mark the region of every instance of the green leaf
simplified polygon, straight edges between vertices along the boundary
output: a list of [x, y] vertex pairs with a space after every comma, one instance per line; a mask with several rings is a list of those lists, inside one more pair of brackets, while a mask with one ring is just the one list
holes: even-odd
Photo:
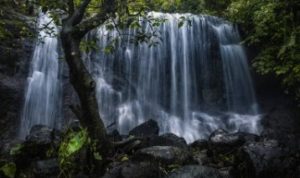
[[11, 147], [10, 154], [10, 155], [14, 156], [15, 155], [20, 154], [21, 150], [23, 147], [23, 145], [21, 144], [17, 144], [17, 145], [12, 148]]
[[121, 159], [122, 162], [128, 161], [129, 160], [128, 155], [124, 155]]
[[82, 131], [76, 134], [75, 135], [70, 141], [67, 147], [67, 150], [66, 150], [69, 155], [70, 155], [76, 152], [82, 148], [86, 141], [87, 137], [86, 132]]
[[60, 146], [59, 152], [60, 156], [60, 157], [67, 158], [71, 156], [73, 154], [78, 151], [84, 146], [88, 139], [88, 135], [86, 130], [84, 129], [79, 132], [74, 133], [74, 132], [70, 134], [70, 138], [64, 141]]
[[99, 152], [94, 152], [93, 154], [95, 159], [99, 161], [103, 160], [102, 159], [102, 157]]
[[14, 178], [16, 173], [16, 167], [15, 163], [8, 163], [6, 164], [0, 168], [0, 171], [4, 173], [4, 175], [10, 178]]

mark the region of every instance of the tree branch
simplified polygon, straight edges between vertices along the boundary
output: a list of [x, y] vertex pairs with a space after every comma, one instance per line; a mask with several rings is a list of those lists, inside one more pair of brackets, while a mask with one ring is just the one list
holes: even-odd
[[75, 9], [74, 2], [73, 0], [68, 0], [68, 6], [69, 14], [73, 14]]
[[110, 18], [110, 17], [105, 14], [100, 13], [84, 21], [77, 26], [75, 32], [81, 37], [82, 37], [91, 30], [99, 26], [104, 23], [106, 23], [104, 22]]
[[92, 0], [84, 0], [81, 4], [79, 8], [79, 12], [80, 14], [84, 14], [86, 9], [91, 1]]
[[100, 6], [101, 11], [99, 13], [88, 19], [83, 21], [79, 24], [77, 26], [75, 31], [79, 34], [80, 37], [82, 37], [92, 29], [93, 29], [101, 25], [102, 24], [112, 16], [114, 16], [114, 13], [116, 9], [117, 4], [116, 6], [115, 0], [104, 0], [101, 7]]
[[84, 0], [81, 4], [78, 9], [73, 8], [76, 10], [71, 14], [70, 15], [70, 19], [69, 19], [72, 25], [74, 26], [80, 23], [82, 20], [84, 16], [86, 9], [90, 3], [92, 1], [90, 0]]

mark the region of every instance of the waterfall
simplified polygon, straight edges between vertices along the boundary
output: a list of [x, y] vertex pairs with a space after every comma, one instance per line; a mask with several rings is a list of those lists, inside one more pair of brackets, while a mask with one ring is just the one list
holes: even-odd
[[[260, 119], [246, 56], [243, 48], [240, 44], [239, 34], [235, 26], [226, 21], [216, 17], [200, 15], [182, 14], [167, 14], [155, 12], [148, 14], [156, 18], [163, 18], [167, 20], [158, 27], [161, 39], [158, 45], [151, 46], [147, 43], [136, 45], [132, 42], [132, 37], [138, 33], [138, 29], [132, 28], [122, 31], [128, 36], [122, 36], [117, 44], [116, 49], [112, 54], [107, 54], [102, 50], [96, 50], [83, 54], [84, 59], [97, 84], [96, 89], [99, 106], [99, 112], [106, 126], [110, 126], [110, 129], [117, 129], [123, 134], [127, 134], [129, 130], [149, 119], [154, 119], [158, 122], [161, 133], [171, 132], [184, 138], [189, 142], [202, 138], [207, 138], [215, 129], [222, 128], [230, 132], [242, 131], [253, 133], [260, 133]], [[61, 68], [58, 58], [57, 39], [49, 37], [45, 30], [41, 30], [39, 35], [44, 37], [42, 43], [37, 43], [32, 60], [31, 72], [28, 78], [28, 83], [23, 111], [20, 135], [24, 137], [32, 126], [38, 124], [47, 125], [51, 127], [59, 127], [61, 123], [62, 95], [62, 86], [60, 78]], [[112, 38], [119, 36], [119, 30], [112, 30], [104, 25], [86, 35], [87, 40], [97, 40], [97, 47], [102, 48], [110, 44]], [[54, 31], [58, 30], [46, 14], [40, 14], [38, 26], [40, 27], [47, 23]], [[189, 20], [191, 25], [186, 24], [179, 28], [179, 20], [182, 16]], [[141, 23], [147, 32], [153, 28], [148, 24]]]
[[[146, 42], [138, 45], [133, 44], [130, 37], [122, 37], [115, 50], [112, 54], [106, 54], [102, 51], [91, 52], [86, 56], [86, 60], [97, 83], [97, 96], [99, 103], [99, 111], [106, 125], [114, 123], [116, 128], [123, 134], [127, 134], [129, 130], [149, 119], [155, 119], [159, 124], [162, 133], [171, 132], [183, 137], [189, 142], [199, 138], [207, 138], [211, 132], [218, 128], [222, 128], [231, 132], [242, 131], [253, 133], [259, 133], [260, 129], [258, 111], [247, 59], [243, 48], [240, 44], [239, 34], [236, 28], [230, 23], [216, 17], [186, 14], [166, 14], [154, 12], [150, 14], [156, 18], [168, 19], [159, 28], [162, 41], [159, 45], [150, 47]], [[118, 36], [119, 30], [110, 30], [102, 26], [88, 36], [93, 39], [97, 38], [99, 47], [106, 47], [113, 38]], [[191, 21], [191, 27], [187, 24], [180, 28], [178, 27], [179, 19], [183, 16]], [[137, 29], [131, 28], [122, 32], [132, 35], [137, 34]], [[152, 29], [149, 25], [144, 24], [146, 32]]]
[[[230, 111], [250, 113], [257, 114], [258, 112], [252, 81], [248, 67], [247, 62], [247, 58], [241, 45], [239, 45], [240, 40], [239, 35], [236, 28], [231, 25], [227, 24], [222, 24], [214, 27], [217, 32], [220, 48], [223, 65], [223, 70], [226, 89], [227, 102], [228, 108]], [[240, 60], [234, 60], [238, 58]]]
[[27, 82], [27, 88], [25, 92], [25, 99], [21, 119], [21, 123], [19, 133], [19, 138], [25, 138], [33, 125], [46, 125], [53, 128], [57, 128], [60, 127], [62, 117], [61, 113], [62, 105], [62, 84], [60, 78], [60, 70], [61, 68], [58, 55], [58, 39], [52, 35], [57, 34], [58, 29], [48, 14], [40, 13], [37, 24], [37, 28], [40, 29], [39, 34], [40, 40], [37, 40], [30, 67], [30, 73]]

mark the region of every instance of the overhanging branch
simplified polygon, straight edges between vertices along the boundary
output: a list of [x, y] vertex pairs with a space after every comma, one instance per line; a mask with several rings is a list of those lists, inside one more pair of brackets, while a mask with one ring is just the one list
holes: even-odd
[[82, 37], [91, 30], [98, 27], [99, 26], [105, 23], [105, 21], [109, 19], [110, 18], [108, 14], [97, 14], [91, 18], [84, 21], [77, 26], [75, 32], [80, 36], [78, 37]]

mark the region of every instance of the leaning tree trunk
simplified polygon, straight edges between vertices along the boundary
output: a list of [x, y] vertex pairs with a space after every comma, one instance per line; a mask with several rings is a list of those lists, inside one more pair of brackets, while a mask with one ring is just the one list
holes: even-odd
[[109, 150], [111, 145], [108, 140], [106, 134], [106, 130], [103, 122], [100, 117], [98, 107], [96, 96], [96, 89], [95, 91], [96, 84], [91, 75], [87, 69], [81, 57], [80, 46], [81, 37], [76, 36], [76, 34], [72, 31], [72, 27], [68, 26], [63, 26], [61, 33], [62, 46], [64, 51], [65, 58], [69, 68], [70, 77], [70, 81], [78, 95], [80, 102], [80, 110], [77, 115], [83, 127], [87, 128], [90, 137], [94, 140], [98, 142], [97, 144], [99, 149], [102, 154], [106, 154]]

